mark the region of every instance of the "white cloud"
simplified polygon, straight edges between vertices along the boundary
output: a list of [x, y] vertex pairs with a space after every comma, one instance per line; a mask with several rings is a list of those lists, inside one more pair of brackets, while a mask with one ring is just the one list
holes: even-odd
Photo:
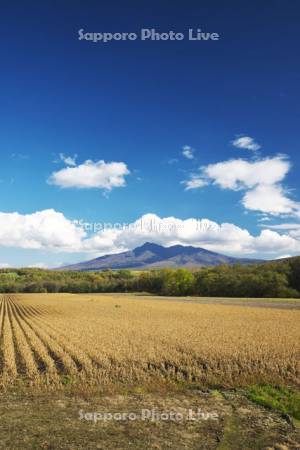
[[11, 267], [10, 264], [6, 263], [0, 263], [0, 269], [10, 268]]
[[257, 236], [252, 236], [249, 231], [230, 223], [225, 223], [219, 224], [207, 219], [197, 220], [193, 218], [183, 220], [173, 217], [161, 218], [154, 214], [146, 214], [126, 228], [122, 229], [114, 229], [101, 231], [85, 242], [85, 249], [98, 249], [99, 253], [105, 244], [106, 253], [109, 247], [115, 252], [131, 249], [142, 244], [147, 241], [154, 242], [166, 246], [177, 245], [175, 244], [189, 245], [205, 248], [209, 250], [231, 255], [260, 257], [262, 255], [275, 257], [283, 253], [300, 254], [300, 241], [288, 235], [281, 235], [274, 231], [270, 230], [264, 230]]
[[277, 156], [272, 158], [267, 158], [256, 161], [248, 161], [244, 159], [234, 159], [209, 165], [202, 168], [202, 172], [203, 176], [209, 179], [215, 184], [224, 189], [240, 190], [241, 189], [252, 188], [258, 185], [273, 185], [283, 180], [287, 174], [291, 167], [289, 161], [283, 156]]
[[285, 255], [281, 255], [275, 258], [276, 260], [289, 258], [293, 255], [287, 254], [283, 254]]
[[248, 230], [239, 227], [231, 223], [225, 223], [219, 224], [208, 219], [198, 220], [194, 218], [183, 220], [173, 217], [161, 218], [154, 214], [147, 214], [141, 217], [134, 222], [125, 226], [120, 225], [103, 229], [97, 233], [89, 234], [80, 226], [69, 220], [61, 213], [51, 210], [44, 210], [33, 214], [23, 215], [16, 213], [0, 213], [0, 246], [5, 247], [46, 250], [53, 252], [86, 253], [87, 259], [109, 253], [115, 253], [135, 248], [147, 241], [154, 242], [166, 246], [178, 244], [205, 248], [209, 250], [235, 256], [249, 256], [256, 257], [267, 256], [274, 258], [283, 254], [300, 255], [300, 235], [294, 236], [288, 233], [281, 234], [270, 229], [263, 229], [258, 236], [251, 235]]
[[88, 160], [83, 163], [74, 167], [68, 167], [53, 173], [49, 178], [48, 183], [64, 188], [69, 188], [88, 189], [93, 188], [102, 189], [109, 191], [117, 187], [122, 187], [126, 185], [125, 175], [129, 175], [130, 172], [127, 166], [124, 162], [111, 162], [107, 163], [102, 160], [95, 162]]
[[300, 203], [294, 201], [287, 197], [286, 193], [281, 185], [266, 185], [262, 184], [257, 186], [253, 189], [248, 191], [244, 196], [242, 202], [245, 208], [249, 210], [260, 211], [264, 213], [268, 213], [274, 215], [290, 215], [300, 216]]
[[282, 224], [265, 225], [261, 225], [262, 227], [267, 228], [272, 230], [276, 230], [279, 232], [284, 233], [291, 237], [299, 240], [300, 238], [300, 223], [280, 223]]
[[266, 225], [262, 225], [260, 226], [266, 227], [270, 229], [281, 230], [283, 231], [298, 230], [300, 231], [300, 224], [298, 223], [284, 223], [280, 224]]
[[278, 256], [281, 252], [287, 252], [296, 255], [300, 255], [300, 241], [296, 239], [291, 236], [285, 234], [281, 235], [274, 231], [268, 229], [261, 231], [260, 235], [255, 238], [254, 247], [256, 252], [260, 252], [267, 253], [275, 255], [274, 257]]
[[30, 214], [23, 215], [16, 212], [12, 213], [0, 213], [0, 246], [9, 247], [15, 247], [27, 249], [41, 249], [65, 251], [73, 251], [80, 250], [83, 240], [86, 234], [82, 228], [75, 226], [72, 222], [65, 218], [63, 214], [52, 209], [48, 209]]
[[262, 213], [258, 219], [259, 222], [267, 222], [271, 221], [271, 218], [268, 216], [263, 214]]
[[232, 145], [238, 148], [243, 149], [254, 151], [254, 152], [259, 150], [262, 147], [257, 143], [256, 143], [254, 139], [248, 136], [241, 136], [232, 141]]
[[31, 264], [25, 267], [32, 268], [37, 268], [44, 269], [48, 269], [49, 267], [46, 263], [41, 262], [37, 263]]
[[182, 182], [185, 186], [185, 190], [189, 190], [201, 188], [209, 184], [208, 183], [205, 179], [202, 178], [198, 175], [191, 175], [190, 179]]
[[190, 159], [194, 159], [194, 150], [189, 146], [184, 146], [182, 150], [182, 154], [185, 158]]
[[76, 164], [77, 154], [71, 157], [72, 156], [66, 156], [62, 153], [60, 153], [59, 156], [61, 161], [63, 161], [66, 165], [71, 166], [76, 166]]
[[183, 220], [173, 217], [161, 218], [154, 214], [146, 214], [125, 228], [101, 231], [95, 237], [90, 240], [89, 245], [93, 242], [100, 242], [99, 239], [110, 242], [115, 248], [122, 249], [133, 248], [142, 244], [147, 241], [154, 242], [163, 245], [170, 246], [175, 244], [202, 246], [214, 250], [223, 250], [231, 248], [231, 251], [238, 251], [241, 249], [242, 241], [248, 240], [249, 236], [248, 230], [243, 230], [232, 224], [225, 224], [220, 225], [207, 219], [197, 220], [194, 218]]
[[283, 187], [282, 183], [291, 168], [291, 164], [283, 154], [276, 156], [253, 161], [249, 161], [244, 159], [233, 159], [201, 167], [198, 175], [192, 174], [189, 179], [184, 181], [187, 190], [191, 189], [200, 188], [210, 183], [223, 189], [227, 189], [237, 191], [243, 190], [242, 204], [248, 210], [257, 211], [262, 213], [276, 216], [281, 215], [287, 215], [300, 217], [300, 203], [293, 200], [289, 197], [289, 192]]

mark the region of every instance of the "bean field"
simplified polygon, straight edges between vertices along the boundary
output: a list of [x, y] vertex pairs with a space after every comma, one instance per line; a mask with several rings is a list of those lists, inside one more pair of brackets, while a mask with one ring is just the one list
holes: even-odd
[[150, 297], [136, 297], [129, 295], [23, 294], [5, 294], [0, 297], [0, 317], [1, 335], [0, 358], [0, 381], [2, 386], [18, 383], [45, 386], [62, 386], [66, 384], [105, 385], [114, 382], [132, 384], [192, 382], [210, 385], [215, 384], [226, 386], [244, 385], [254, 382], [263, 382], [299, 384], [300, 310], [248, 307], [219, 304], [193, 304], [161, 300], [154, 300]]

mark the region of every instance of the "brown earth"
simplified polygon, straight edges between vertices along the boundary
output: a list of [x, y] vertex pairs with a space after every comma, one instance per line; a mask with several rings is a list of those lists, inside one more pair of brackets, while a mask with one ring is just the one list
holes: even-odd
[[[23, 395], [15, 392], [0, 396], [0, 449], [6, 450], [61, 449], [93, 449], [114, 450], [129, 449], [140, 450], [155, 449], [252, 450], [256, 449], [275, 450], [289, 450], [300, 449], [300, 431], [288, 416], [283, 416], [279, 413], [265, 409], [249, 401], [242, 390], [210, 391], [193, 390], [185, 392], [170, 392], [148, 393], [135, 389], [130, 392], [93, 394], [82, 392], [76, 395], [57, 394]], [[134, 413], [139, 415], [143, 409], [153, 410], [157, 413], [175, 411], [182, 414], [183, 420], [131, 420], [127, 417], [123, 420], [86, 420], [92, 418], [86, 413]], [[193, 421], [186, 418], [189, 408], [196, 412], [198, 407], [205, 413], [217, 413], [217, 419], [197, 419]]]

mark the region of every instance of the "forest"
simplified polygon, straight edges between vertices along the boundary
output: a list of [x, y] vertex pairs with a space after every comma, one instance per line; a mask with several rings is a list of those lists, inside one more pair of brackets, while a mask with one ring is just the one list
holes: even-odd
[[158, 269], [142, 271], [133, 271], [125, 269], [117, 270], [107, 270], [88, 272], [63, 271], [27, 268], [8, 268], [0, 270], [0, 293], [57, 293], [61, 292], [80, 293], [123, 292], [147, 292], [153, 294], [167, 296], [246, 297], [295, 298], [300, 297], [300, 257], [297, 257], [263, 264], [239, 265], [224, 265], [220, 266], [190, 269]]

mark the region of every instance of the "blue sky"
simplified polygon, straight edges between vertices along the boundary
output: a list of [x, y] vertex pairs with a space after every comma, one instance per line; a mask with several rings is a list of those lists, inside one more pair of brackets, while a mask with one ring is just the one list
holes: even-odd
[[[0, 265], [56, 265], [132, 247], [150, 239], [165, 245], [176, 243], [196, 245], [229, 254], [271, 258], [300, 253], [299, 176], [299, 88], [300, 84], [299, 37], [300, 6], [298, 1], [229, 1], [150, 2], [46, 1], [40, 3], [15, 1], [2, 6], [1, 27], [3, 33], [1, 42], [0, 165], [1, 194], [0, 245]], [[177, 41], [117, 41], [95, 43], [78, 39], [78, 29], [88, 32], [139, 32], [143, 28], [154, 28], [162, 33], [173, 30], [187, 34], [189, 28], [219, 33], [220, 40], [207, 42]], [[143, 233], [133, 230], [108, 230], [98, 235], [71, 222], [81, 219], [88, 223], [133, 223], [146, 214], [149, 221], [172, 217], [181, 230]], [[191, 218], [208, 220], [193, 230], [191, 222], [180, 222]], [[225, 174], [231, 173], [229, 185], [224, 184]], [[190, 158], [183, 154], [183, 148], [190, 148]], [[190, 180], [196, 180], [197, 187], [191, 188]], [[225, 227], [221, 224], [231, 224], [230, 231]], [[114, 170], [120, 171], [116, 181]], [[114, 162], [124, 166], [110, 166]]]

